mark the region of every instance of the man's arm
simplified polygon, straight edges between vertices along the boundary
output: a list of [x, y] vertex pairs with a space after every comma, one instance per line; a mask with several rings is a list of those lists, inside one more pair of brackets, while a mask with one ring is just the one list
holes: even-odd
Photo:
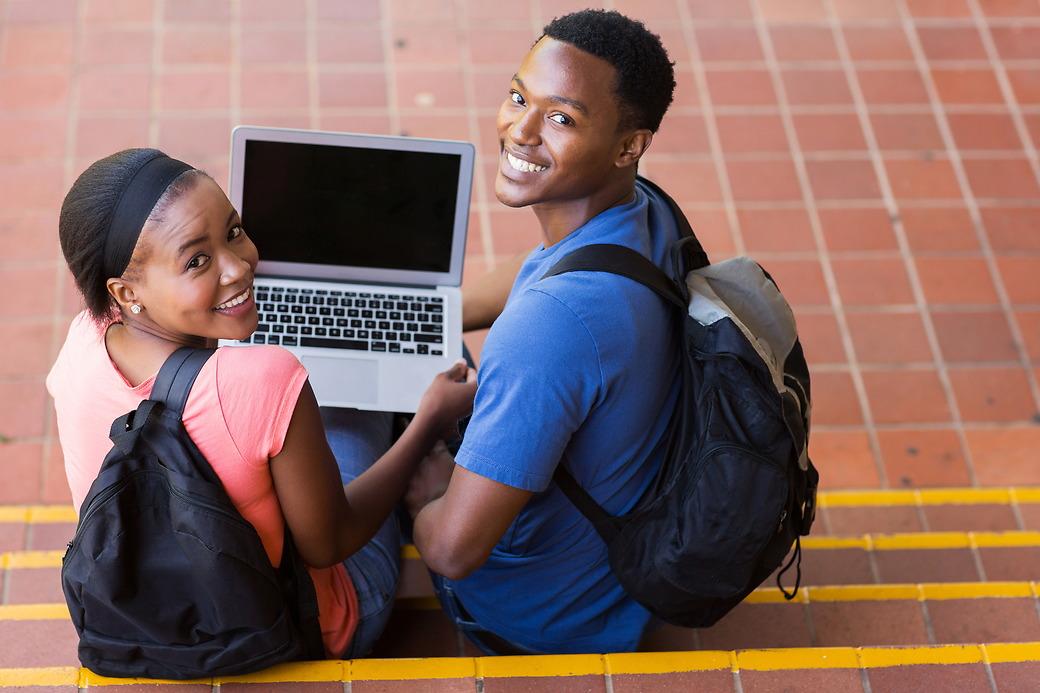
[[502, 311], [521, 265], [528, 253], [524, 253], [508, 259], [500, 264], [493, 270], [463, 289], [463, 331], [469, 331], [489, 328]]
[[493, 481], [452, 463], [453, 469], [444, 468], [451, 477], [444, 494], [426, 504], [415, 517], [413, 536], [414, 543], [425, 564], [433, 571], [450, 579], [462, 579], [484, 564], [491, 552], [533, 493]]

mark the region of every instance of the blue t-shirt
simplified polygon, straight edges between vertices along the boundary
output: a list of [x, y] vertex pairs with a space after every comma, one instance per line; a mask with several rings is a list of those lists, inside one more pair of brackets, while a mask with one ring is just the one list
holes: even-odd
[[466, 469], [500, 483], [536, 492], [480, 569], [453, 585], [465, 609], [485, 628], [529, 650], [541, 652], [604, 652], [633, 650], [653, 617], [625, 593], [610, 571], [605, 546], [592, 527], [550, 479], [560, 460], [592, 496], [613, 515], [628, 511], [648, 487], [661, 461], [663, 439], [678, 389], [677, 327], [663, 298], [634, 281], [603, 272], [574, 272], [538, 281], [565, 254], [590, 243], [614, 243], [637, 250], [667, 269], [678, 230], [667, 204], [639, 185], [633, 203], [607, 210], [551, 248], [538, 247], [524, 262], [505, 308], [488, 333], [482, 351], [474, 413], [455, 461]]

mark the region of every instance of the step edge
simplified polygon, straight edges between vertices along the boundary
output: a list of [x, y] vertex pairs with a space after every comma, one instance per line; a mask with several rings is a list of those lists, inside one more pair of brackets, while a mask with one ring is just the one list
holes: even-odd
[[1040, 642], [912, 646], [791, 648], [754, 649], [733, 651], [713, 650], [684, 652], [612, 653], [601, 655], [537, 655], [506, 657], [454, 657], [336, 660], [286, 663], [252, 674], [185, 681], [101, 677], [85, 668], [69, 667], [0, 668], [0, 686], [95, 686], [119, 684], [198, 684], [335, 681], [392, 681], [430, 679], [505, 678], [647, 675], [703, 671], [767, 671], [833, 669], [872, 669], [927, 664], [1008, 663], [1040, 660]]

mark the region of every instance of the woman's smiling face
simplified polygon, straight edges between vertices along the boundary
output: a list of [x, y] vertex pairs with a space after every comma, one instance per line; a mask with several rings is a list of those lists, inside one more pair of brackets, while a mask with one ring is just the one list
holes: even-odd
[[258, 250], [245, 233], [237, 212], [219, 186], [209, 177], [200, 173], [192, 173], [196, 180], [158, 215], [149, 220], [142, 230], [125, 283], [133, 290], [135, 302], [144, 309], [133, 319], [173, 342], [194, 343], [201, 337], [207, 339], [243, 339], [255, 330], [259, 318], [252, 294], [253, 275], [258, 261]]

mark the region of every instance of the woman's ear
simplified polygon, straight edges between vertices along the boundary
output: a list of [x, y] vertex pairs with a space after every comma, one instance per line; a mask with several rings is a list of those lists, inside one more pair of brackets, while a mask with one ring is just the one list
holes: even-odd
[[653, 132], [647, 129], [638, 129], [628, 133], [622, 143], [622, 150], [615, 164], [620, 168], [635, 165], [650, 146], [653, 138]]
[[123, 312], [129, 311], [131, 306], [137, 304], [137, 298], [136, 293], [132, 286], [126, 282], [123, 278], [111, 278], [107, 280], [106, 285], [109, 293]]

